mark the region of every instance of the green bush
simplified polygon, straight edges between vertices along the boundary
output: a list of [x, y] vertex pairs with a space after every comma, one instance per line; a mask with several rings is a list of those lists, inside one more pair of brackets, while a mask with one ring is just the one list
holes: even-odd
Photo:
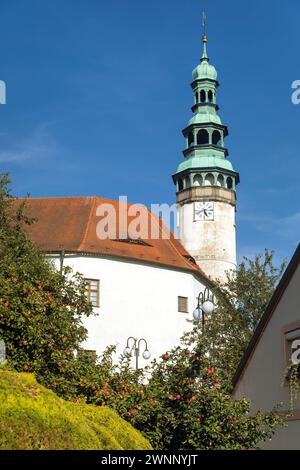
[[20, 203], [11, 196], [8, 186], [10, 181], [6, 175], [0, 175], [0, 338], [5, 342], [8, 362], [17, 370], [21, 371], [41, 373], [46, 370], [48, 380], [53, 381], [56, 377], [60, 382], [61, 388], [66, 388], [61, 378], [67, 381], [66, 377], [69, 373], [74, 375], [74, 351], [78, 350], [81, 344], [87, 337], [87, 331], [82, 322], [82, 317], [92, 315], [92, 307], [86, 298], [86, 288], [85, 281], [81, 275], [74, 273], [67, 267], [59, 273], [54, 266], [38, 249], [28, 238], [25, 229], [34, 222], [26, 216], [26, 203]]
[[115, 450], [128, 450], [151, 449], [150, 445], [146, 439], [128, 423], [121, 418], [111, 409], [78, 403], [67, 402], [57, 396], [51, 391], [38, 384], [32, 374], [13, 372], [0, 368], [0, 449], [13, 450], [68, 450], [76, 449]]
[[[100, 375], [82, 378], [80, 398], [84, 396], [88, 403], [100, 406], [109, 406], [144, 435], [156, 450], [233, 450], [252, 449], [258, 446], [261, 441], [271, 439], [277, 427], [283, 423], [283, 418], [278, 412], [277, 406], [269, 412], [250, 413], [250, 402], [245, 399], [235, 400], [224, 390], [220, 372], [211, 364], [210, 359], [198, 343], [194, 348], [178, 347], [163, 354], [160, 361], [153, 361], [150, 367], [136, 372], [130, 369], [127, 359], [123, 359], [120, 364], [111, 366], [111, 371], [107, 370], [105, 383]], [[99, 366], [103, 365], [100, 360]]]

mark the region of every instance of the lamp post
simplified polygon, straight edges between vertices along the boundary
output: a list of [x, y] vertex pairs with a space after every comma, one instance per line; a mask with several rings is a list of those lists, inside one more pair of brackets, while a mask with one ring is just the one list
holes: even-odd
[[205, 315], [213, 312], [215, 308], [216, 303], [214, 294], [207, 288], [205, 288], [204, 292], [200, 292], [197, 299], [197, 306], [193, 313], [193, 316], [196, 321], [202, 321], [202, 334], [204, 334], [205, 324]]
[[0, 342], [0, 365], [4, 365], [6, 362], [6, 346], [4, 340], [1, 339]]
[[[139, 339], [133, 337], [129, 337], [127, 340], [126, 346], [123, 352], [124, 356], [131, 357], [133, 351], [136, 359], [136, 370], [138, 370], [138, 362], [140, 354], [140, 350], [141, 342], [145, 342], [145, 348], [142, 354], [142, 357], [146, 360], [150, 359], [151, 355], [149, 350], [148, 349], [147, 341], [143, 338]], [[130, 342], [132, 342], [132, 344], [130, 347]]]

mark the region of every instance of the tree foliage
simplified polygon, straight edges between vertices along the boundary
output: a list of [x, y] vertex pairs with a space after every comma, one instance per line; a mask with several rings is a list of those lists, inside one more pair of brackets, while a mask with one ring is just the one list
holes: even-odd
[[84, 279], [78, 274], [72, 275], [69, 269], [65, 269], [62, 273], [58, 272], [46, 257], [42, 255], [28, 238], [24, 228], [34, 222], [26, 216], [26, 201], [20, 204], [12, 197], [8, 188], [9, 182], [7, 175], [1, 175], [0, 180], [0, 337], [5, 341], [8, 360], [17, 370], [34, 371], [42, 376], [47, 372], [48, 381], [61, 380], [68, 383], [68, 369], [73, 371], [75, 367], [74, 351], [78, 349], [82, 341], [86, 339], [87, 333], [81, 322], [83, 315], [90, 315], [92, 310], [85, 296], [85, 286]]
[[205, 316], [205, 334], [203, 334], [201, 326], [195, 324], [191, 332], [185, 334], [183, 340], [186, 345], [199, 344], [205, 350], [211, 361], [221, 374], [224, 386], [231, 392], [231, 381], [239, 363], [260, 319], [264, 312], [281, 277], [285, 267], [285, 262], [278, 267], [274, 264], [274, 252], [265, 249], [264, 254], [256, 255], [253, 260], [244, 257], [236, 272], [228, 272], [226, 284], [217, 283], [213, 290], [218, 307], [210, 314]]
[[10, 371], [3, 369], [0, 365], [0, 450], [150, 450], [151, 446], [143, 436], [131, 426], [123, 420], [112, 410], [106, 407], [96, 407], [91, 405], [70, 403], [57, 397], [54, 393], [37, 383], [33, 374]]

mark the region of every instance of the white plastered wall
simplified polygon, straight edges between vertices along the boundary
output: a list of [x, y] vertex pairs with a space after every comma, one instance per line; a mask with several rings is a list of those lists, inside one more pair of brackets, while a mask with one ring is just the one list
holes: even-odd
[[[99, 355], [108, 345], [117, 344], [116, 360], [125, 347], [127, 337], [132, 336], [139, 338], [144, 337], [148, 342], [148, 346], [151, 353], [151, 358], [158, 357], [163, 353], [177, 345], [184, 331], [188, 330], [192, 325], [186, 321], [192, 319], [192, 313], [196, 305], [196, 299], [199, 293], [205, 286], [194, 274], [178, 270], [114, 258], [106, 258], [91, 256], [73, 256], [67, 255], [63, 264], [72, 267], [74, 271], [80, 272], [85, 278], [100, 279], [100, 307], [93, 310], [100, 315], [85, 318], [84, 323], [89, 333], [88, 341], [83, 345], [87, 349], [96, 350]], [[188, 297], [188, 313], [178, 313], [178, 296]], [[145, 365], [149, 362], [140, 358], [140, 367]], [[54, 257], [57, 268], [59, 268], [59, 259]]]

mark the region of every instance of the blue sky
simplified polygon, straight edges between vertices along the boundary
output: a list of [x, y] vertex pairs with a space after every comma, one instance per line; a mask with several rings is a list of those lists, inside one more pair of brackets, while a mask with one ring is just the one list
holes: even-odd
[[112, 198], [127, 194], [130, 201], [144, 203], [175, 202], [175, 191], [171, 177], [183, 156], [184, 140], [181, 133], [191, 115], [192, 95], [190, 87], [192, 69], [199, 61], [201, 50], [201, 13], [204, 8], [207, 13], [208, 50], [211, 61], [218, 70], [220, 85], [218, 99], [222, 121], [230, 127], [227, 142], [231, 160], [242, 178], [238, 190], [238, 256], [255, 254], [267, 247], [275, 250], [278, 259], [291, 255], [297, 245], [300, 225], [299, 190], [300, 158], [300, 107], [291, 103], [291, 83], [300, 78], [300, 0], [229, 1], [193, 0], [109, 0], [0, 0], [0, 78], [7, 83], [7, 104], [0, 107], [0, 172], [11, 172], [14, 194], [21, 196], [28, 192], [34, 196], [96, 195]]

